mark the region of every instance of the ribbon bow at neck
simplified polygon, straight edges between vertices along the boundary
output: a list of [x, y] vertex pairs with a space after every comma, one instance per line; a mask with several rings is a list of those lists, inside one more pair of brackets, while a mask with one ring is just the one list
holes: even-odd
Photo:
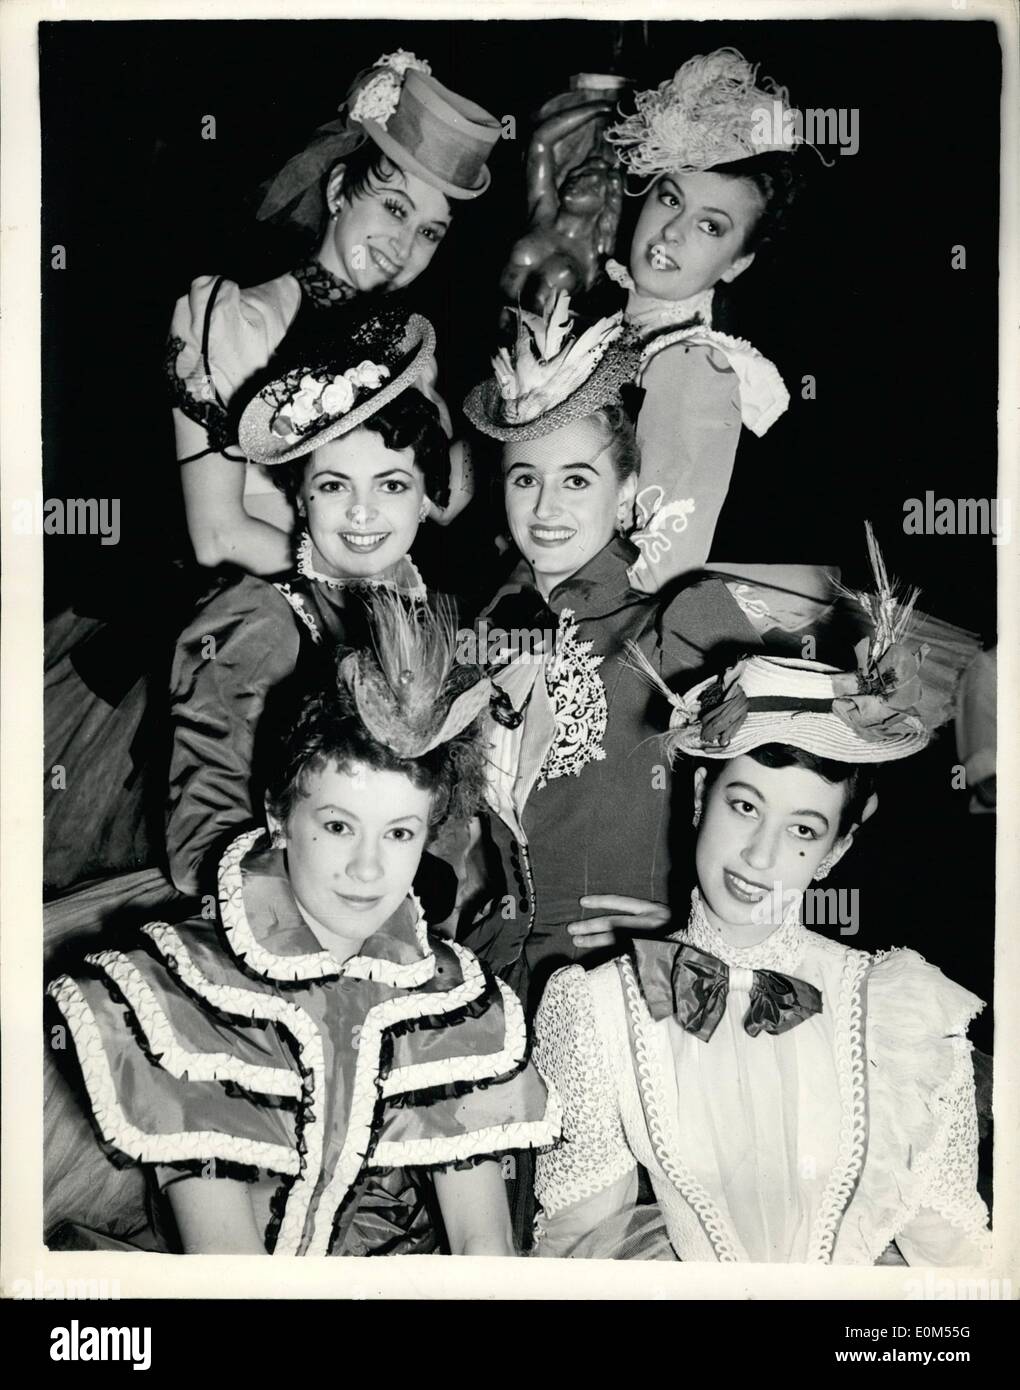
[[742, 1022], [744, 1030], [753, 1038], [763, 1031], [775, 1036], [788, 1031], [807, 1018], [824, 1010], [820, 991], [806, 981], [770, 970], [730, 969], [721, 959], [688, 943], [639, 939], [634, 942], [637, 970], [648, 1007], [654, 1021], [673, 1015], [686, 1031], [707, 1043], [724, 1015], [729, 988], [748, 988], [751, 1002]]

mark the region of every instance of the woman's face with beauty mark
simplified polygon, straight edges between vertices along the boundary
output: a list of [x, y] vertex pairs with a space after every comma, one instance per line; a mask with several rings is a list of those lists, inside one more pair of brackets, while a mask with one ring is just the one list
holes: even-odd
[[356, 945], [380, 929], [409, 893], [428, 835], [432, 793], [414, 785], [404, 773], [355, 764], [345, 771], [332, 762], [327, 767], [306, 777], [305, 794], [296, 799], [285, 824], [272, 827], [282, 835], [290, 884], [299, 903], [316, 922]]
[[367, 186], [349, 198], [342, 192], [342, 173], [334, 174], [328, 192], [337, 209], [335, 219], [329, 223], [320, 259], [359, 292], [397, 290], [415, 281], [427, 267], [449, 227], [453, 213], [445, 195], [414, 174], [388, 162], [384, 168], [392, 175], [385, 183], [372, 176]]
[[639, 292], [664, 300], [683, 300], [699, 293], [721, 280], [731, 281], [752, 263], [753, 256], [742, 253], [746, 238], [763, 210], [762, 197], [751, 181], [708, 171], [660, 175], [645, 197], [631, 247], [629, 270]]
[[315, 567], [336, 578], [368, 578], [386, 574], [406, 555], [417, 533], [425, 490], [424, 474], [415, 462], [411, 447], [395, 451], [387, 447], [381, 434], [360, 427], [312, 451], [298, 498], [318, 557]]
[[536, 440], [503, 445], [504, 497], [510, 531], [519, 549], [534, 571], [537, 587], [546, 598], [556, 585], [577, 572], [612, 539], [617, 521], [629, 512], [634, 492], [634, 478], [619, 482], [612, 461], [612, 444], [600, 419], [586, 416]]
[[703, 806], [696, 848], [696, 866], [699, 886], [705, 905], [717, 922], [733, 925], [773, 922], [772, 904], [790, 894], [798, 894], [808, 887], [820, 862], [836, 841], [847, 786], [829, 782], [816, 773], [796, 765], [772, 769], [743, 754], [726, 762], [706, 793], [704, 768], [695, 773], [695, 797]]

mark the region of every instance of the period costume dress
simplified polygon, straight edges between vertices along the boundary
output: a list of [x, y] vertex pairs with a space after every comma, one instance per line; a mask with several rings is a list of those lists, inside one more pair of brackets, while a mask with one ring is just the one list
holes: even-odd
[[171, 678], [171, 716], [173, 732], [167, 824], [167, 850], [172, 878], [180, 891], [190, 893], [212, 891], [219, 856], [229, 840], [261, 819], [260, 787], [264, 755], [301, 698], [334, 663], [337, 647], [360, 647], [367, 639], [367, 605], [377, 588], [391, 589], [412, 602], [424, 602], [427, 590], [415, 566], [406, 556], [391, 576], [368, 583], [334, 579], [319, 573], [303, 555], [293, 573], [275, 583], [248, 576], [221, 590], [200, 606], [178, 641]]
[[[221, 931], [202, 917], [177, 925], [151, 923], [132, 950], [103, 950], [87, 958], [92, 974], [59, 977], [49, 989], [69, 1028], [93, 1116], [108, 1153], [156, 1168], [161, 1185], [190, 1173], [230, 1175], [250, 1180], [253, 1207], [270, 1253], [311, 1255], [426, 1252], [437, 1246], [425, 1171], [553, 1142], [559, 1133], [558, 1102], [528, 1060], [524, 1017], [517, 999], [464, 948], [432, 939], [416, 899], [411, 895], [383, 927], [342, 964], [321, 947], [293, 897], [280, 850], [272, 849], [264, 832], [251, 832], [233, 842], [220, 866]], [[74, 1217], [52, 1189], [48, 1220]], [[57, 1131], [47, 1151], [58, 1165], [63, 1145]], [[80, 1164], [109, 1165], [97, 1151], [80, 1155]]]
[[669, 768], [655, 737], [663, 727], [665, 707], [627, 662], [627, 642], [635, 642], [669, 684], [689, 685], [727, 651], [758, 648], [759, 636], [721, 579], [709, 579], [685, 589], [667, 603], [661, 596], [635, 592], [626, 573], [637, 556], [633, 546], [618, 537], [551, 593], [547, 606], [534, 587], [530, 568], [523, 560], [481, 617], [479, 628], [492, 644], [499, 631], [548, 633], [544, 646], [516, 657], [493, 676], [523, 720], [515, 729], [493, 722], [490, 761], [488, 833], [496, 850], [492, 911], [463, 937], [492, 968], [530, 994], [533, 1007], [543, 980], [529, 981], [533, 973], [580, 957], [565, 927], [583, 916], [578, 900], [582, 894], [614, 893], [667, 902], [671, 864]]
[[709, 924], [696, 890], [688, 930], [663, 941], [636, 941], [634, 953], [590, 972], [571, 966], [554, 975], [537, 1016], [535, 1062], [559, 1090], [564, 1105], [564, 1141], [537, 1162], [537, 1197], [543, 1209], [538, 1254], [613, 1254], [612, 1241], [632, 1239], [627, 1214], [649, 1226], [649, 1212], [635, 1212], [638, 1164], [648, 1171], [667, 1241], [646, 1239], [642, 1254], [691, 1261], [873, 1264], [894, 1240], [907, 1263], [978, 1264], [988, 1250], [987, 1211], [977, 1192], [977, 1132], [971, 1052], [965, 1030], [982, 1002], [908, 949], [871, 956], [806, 929], [792, 910], [780, 928], [757, 946], [735, 949]]

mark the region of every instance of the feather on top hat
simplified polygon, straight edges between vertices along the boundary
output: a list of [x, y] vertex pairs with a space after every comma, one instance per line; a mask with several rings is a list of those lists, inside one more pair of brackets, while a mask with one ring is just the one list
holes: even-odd
[[795, 132], [797, 112], [789, 105], [787, 90], [767, 77], [757, 86], [757, 69], [733, 48], [724, 48], [691, 58], [672, 77], [655, 88], [634, 94], [637, 111], [607, 130], [605, 139], [616, 148], [620, 161], [636, 175], [654, 177], [667, 172], [700, 171], [774, 151], [787, 151], [801, 141]]
[[408, 605], [396, 595], [379, 590], [371, 602], [372, 647], [343, 655], [337, 676], [351, 694], [361, 721], [372, 737], [402, 758], [417, 758], [462, 734], [488, 705], [496, 688], [478, 667], [456, 661], [456, 630], [450, 605], [442, 604], [435, 610], [423, 604]]
[[933, 730], [950, 715], [939, 693], [926, 690], [922, 669], [928, 647], [912, 648], [905, 642], [918, 590], [898, 596], [888, 577], [869, 522], [865, 525], [876, 589], [852, 594], [870, 620], [871, 632], [855, 648], [859, 666], [852, 672], [814, 661], [758, 656], [747, 657], [721, 675], [703, 681], [681, 696], [670, 691], [636, 648], [631, 648], [630, 663], [666, 695], [673, 707], [667, 744], [669, 752], [699, 757], [731, 759], [768, 743], [787, 743], [823, 758], [852, 763], [878, 763], [906, 757], [926, 747]]
[[543, 315], [516, 309], [517, 335], [512, 347], [501, 347], [493, 360], [494, 376], [474, 388], [463, 403], [466, 416], [482, 433], [504, 442], [537, 439], [620, 399], [621, 388], [635, 379], [641, 361], [638, 347], [620, 340], [623, 333], [622, 311], [600, 320], [578, 335], [573, 336], [569, 297], [561, 290], [549, 303]]
[[427, 319], [392, 306], [370, 315], [347, 333], [332, 356], [297, 364], [264, 386], [242, 412], [238, 433], [240, 447], [250, 461], [265, 465], [284, 464], [354, 429], [430, 371], [435, 349], [435, 332]]

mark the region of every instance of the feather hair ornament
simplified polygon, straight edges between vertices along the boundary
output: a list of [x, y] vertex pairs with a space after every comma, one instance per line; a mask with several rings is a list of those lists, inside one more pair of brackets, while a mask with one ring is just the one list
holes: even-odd
[[397, 595], [381, 590], [371, 598], [372, 648], [346, 654], [339, 663], [338, 677], [350, 690], [360, 719], [372, 737], [402, 758], [417, 758], [462, 733], [490, 701], [494, 686], [476, 667], [457, 661], [457, 636], [453, 612], [448, 600], [440, 599], [435, 610], [422, 604], [408, 605]]
[[506, 424], [516, 425], [535, 420], [565, 400], [589, 377], [609, 346], [623, 332], [622, 311], [599, 320], [575, 339], [570, 338], [573, 318], [568, 294], [560, 290], [550, 302], [543, 316], [517, 308], [517, 336], [512, 348], [501, 347], [492, 360]]
[[733, 48], [722, 48], [707, 55], [692, 57], [669, 79], [656, 88], [635, 94], [637, 111], [606, 131], [606, 140], [616, 147], [620, 161], [639, 177], [654, 177], [670, 171], [702, 171], [723, 164], [777, 150], [788, 151], [805, 141], [798, 131], [798, 112], [789, 105], [788, 91], [767, 77], [757, 86], [757, 68]]

